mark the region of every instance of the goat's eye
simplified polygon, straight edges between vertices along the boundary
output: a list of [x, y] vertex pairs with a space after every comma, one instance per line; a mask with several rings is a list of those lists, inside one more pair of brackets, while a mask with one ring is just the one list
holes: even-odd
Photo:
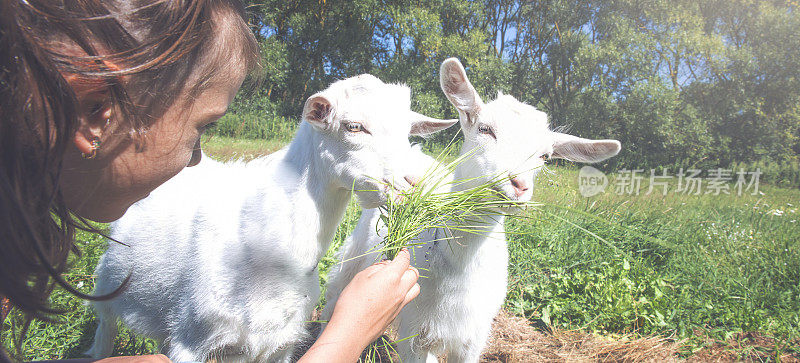
[[359, 132], [364, 131], [363, 125], [361, 123], [355, 122], [350, 122], [346, 124], [346, 127], [347, 131], [352, 132]]
[[542, 160], [547, 161], [549, 158], [550, 157], [546, 154], [542, 154], [540, 157]]
[[478, 129], [479, 133], [486, 134], [494, 136], [493, 130], [489, 126], [485, 125], [479, 125]]

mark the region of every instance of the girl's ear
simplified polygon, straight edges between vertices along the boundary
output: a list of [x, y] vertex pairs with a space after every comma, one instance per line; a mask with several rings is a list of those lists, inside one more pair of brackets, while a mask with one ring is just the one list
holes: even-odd
[[77, 77], [65, 77], [75, 93], [78, 103], [78, 114], [79, 124], [75, 134], [73, 142], [77, 149], [82, 153], [86, 155], [92, 155], [95, 150], [97, 145], [97, 141], [103, 137], [103, 132], [111, 120], [113, 106], [111, 100], [110, 90], [108, 84], [104, 81], [80, 79]]
[[[78, 102], [78, 117], [80, 123], [74, 137], [74, 144], [80, 152], [86, 155], [93, 155], [97, 147], [97, 143], [103, 136], [103, 132], [111, 120], [113, 106], [111, 96], [111, 87], [107, 79], [88, 78], [73, 74], [62, 74], [64, 78], [75, 94]], [[102, 65], [109, 71], [119, 71], [121, 67], [108, 60], [102, 60]], [[121, 76], [115, 81], [124, 81], [125, 77]]]

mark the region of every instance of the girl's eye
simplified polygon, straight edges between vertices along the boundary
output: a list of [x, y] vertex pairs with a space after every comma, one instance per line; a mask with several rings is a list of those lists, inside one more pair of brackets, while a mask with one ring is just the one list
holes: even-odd
[[549, 158], [547, 154], [542, 154], [540, 157], [542, 160], [547, 161]]
[[359, 132], [364, 131], [363, 125], [359, 123], [355, 122], [350, 122], [346, 124], [346, 127], [347, 131], [352, 132]]

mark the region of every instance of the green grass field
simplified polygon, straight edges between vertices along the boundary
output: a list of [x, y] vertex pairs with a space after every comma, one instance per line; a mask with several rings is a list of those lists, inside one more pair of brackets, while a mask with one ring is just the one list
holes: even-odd
[[[658, 192], [646, 195], [647, 181], [643, 183], [640, 195], [617, 195], [612, 184], [601, 194], [586, 199], [577, 192], [578, 169], [574, 166], [552, 166], [537, 180], [534, 201], [545, 203], [543, 207], [527, 211], [507, 223], [511, 256], [509, 290], [505, 308], [544, 327], [549, 325], [563, 329], [583, 329], [610, 337], [657, 334], [687, 339], [687, 355], [702, 347], [702, 336], [726, 341], [740, 332], [755, 332], [774, 339], [775, 347], [766, 347], [779, 353], [798, 353], [800, 338], [800, 219], [800, 191], [761, 185], [759, 195], [687, 195], [670, 192], [664, 197]], [[21, 347], [25, 360], [79, 357], [89, 346], [94, 334], [94, 319], [90, 308], [84, 302], [57, 290], [52, 297], [54, 305], [65, 310], [58, 324], [34, 322]], [[94, 266], [108, 244], [100, 237], [80, 232], [77, 242], [84, 254], [76, 258], [66, 278], [87, 293], [92, 290]], [[250, 159], [276, 150], [283, 143], [214, 137], [203, 145], [208, 154], [221, 159]], [[156, 352], [156, 344], [122, 330], [118, 338], [117, 354], [137, 354]], [[334, 248], [338, 247], [357, 221], [359, 212], [354, 203], [348, 211], [336, 237]], [[9, 325], [22, 320], [13, 313], [7, 321], [3, 341], [7, 349], [13, 350]], [[321, 263], [322, 281], [328, 268], [335, 263], [331, 250]]]

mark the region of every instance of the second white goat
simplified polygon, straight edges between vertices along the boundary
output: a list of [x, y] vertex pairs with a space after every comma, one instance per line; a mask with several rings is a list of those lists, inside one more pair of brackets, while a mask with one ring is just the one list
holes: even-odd
[[[398, 351], [403, 362], [437, 362], [436, 355], [445, 354], [450, 362], [478, 362], [489, 335], [492, 321], [500, 309], [506, 294], [508, 254], [504, 228], [504, 215], [499, 210], [497, 215], [486, 216], [471, 227], [485, 232], [477, 234], [441, 229], [430, 229], [419, 235], [414, 241], [412, 261], [425, 277], [420, 279], [421, 294], [405, 308], [397, 319], [399, 338], [409, 338], [398, 343]], [[440, 83], [445, 94], [458, 111], [464, 139], [462, 154], [470, 153], [469, 157], [455, 168], [453, 188], [457, 190], [476, 186], [499, 176], [509, 177], [496, 188], [507, 200], [526, 201], [531, 199], [535, 175], [544, 164], [543, 157], [558, 157], [580, 162], [596, 162], [618, 154], [621, 144], [615, 140], [588, 140], [550, 130], [546, 114], [507, 95], [500, 94], [496, 100], [485, 105], [466, 76], [465, 70], [457, 59], [451, 58], [443, 63], [440, 70]], [[353, 233], [339, 255], [343, 264], [332, 267], [327, 292], [327, 304], [320, 318], [328, 320], [339, 294], [354, 274], [379, 258], [374, 248], [386, 234], [378, 209], [364, 211]]]

